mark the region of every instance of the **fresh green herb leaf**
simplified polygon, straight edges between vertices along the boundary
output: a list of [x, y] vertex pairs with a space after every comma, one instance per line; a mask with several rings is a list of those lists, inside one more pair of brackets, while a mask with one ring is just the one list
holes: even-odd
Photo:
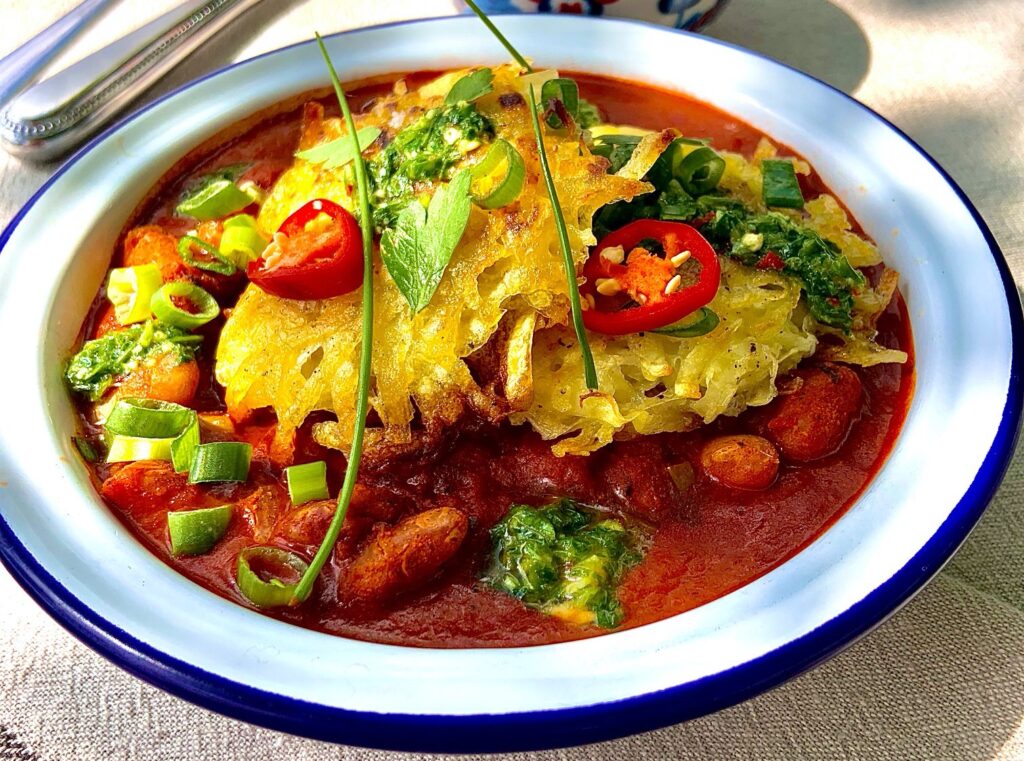
[[[574, 80], [567, 78], [554, 78], [544, 82], [541, 89], [541, 102], [546, 106], [552, 99], [561, 101], [569, 115], [575, 120], [579, 113], [579, 89], [577, 84]], [[546, 124], [553, 129], [558, 129], [568, 126], [563, 124], [561, 118], [556, 111], [547, 115]]]
[[465, 0], [468, 7], [473, 11], [489, 30], [519, 64], [524, 69], [528, 72], [532, 72], [533, 69], [523, 56], [518, 52], [501, 32], [473, 0]]
[[579, 106], [578, 122], [581, 129], [588, 129], [602, 123], [603, 119], [597, 106], [591, 102], [584, 99], [580, 99]]
[[438, 187], [426, 210], [418, 200], [412, 200], [399, 212], [395, 227], [386, 229], [381, 237], [381, 256], [389, 272], [415, 314], [428, 304], [436, 289], [468, 222], [471, 205], [470, 190], [471, 176], [468, 170], [460, 170], [453, 178], [450, 184]]
[[[325, 169], [335, 169], [351, 162], [354, 157], [356, 148], [350, 136], [346, 134], [336, 139], [296, 153], [296, 157], [317, 164], [322, 164]], [[358, 130], [356, 134], [358, 144], [363, 151], [378, 138], [381, 132], [380, 128], [373, 126], [367, 126]]]
[[447, 106], [462, 102], [471, 102], [492, 91], [493, 87], [493, 73], [491, 69], [486, 67], [477, 70], [459, 79], [453, 86], [447, 95], [444, 102]]
[[[316, 37], [353, 144], [353, 164], [355, 171], [362, 237], [364, 270], [362, 291], [361, 342], [353, 433], [347, 460], [345, 476], [337, 501], [337, 508], [322, 542], [309, 566], [304, 568], [302, 562], [296, 567], [302, 575], [292, 594], [283, 601], [294, 606], [303, 602], [310, 596], [317, 577], [333, 551], [342, 527], [355, 488], [362, 452], [366, 421], [369, 409], [369, 393], [372, 365], [373, 331], [373, 224], [366, 167], [356, 138], [357, 132], [353, 116], [337, 74], [321, 37], [318, 33]], [[241, 570], [242, 560], [240, 555], [239, 566]]]
[[596, 368], [583, 323], [579, 291], [575, 263], [573, 259], [564, 218], [548, 162], [538, 115], [535, 91], [531, 84], [528, 91], [530, 109], [542, 172], [549, 197], [563, 255], [573, 326], [580, 348], [584, 370], [585, 381], [588, 388], [594, 390], [598, 389], [598, 381]]

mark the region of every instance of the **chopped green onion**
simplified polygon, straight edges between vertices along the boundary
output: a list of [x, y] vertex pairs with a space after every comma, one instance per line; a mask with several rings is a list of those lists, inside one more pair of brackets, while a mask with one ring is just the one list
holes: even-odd
[[245, 598], [258, 607], [264, 608], [281, 607], [289, 604], [297, 597], [300, 580], [304, 578], [310, 566], [297, 554], [275, 547], [258, 546], [245, 548], [239, 553], [236, 572], [236, 579], [239, 590]]
[[584, 369], [585, 382], [589, 389], [596, 390], [598, 386], [596, 369], [582, 319], [582, 312], [575, 265], [572, 255], [566, 226], [547, 158], [537, 111], [537, 105], [534, 89], [531, 84], [528, 92], [530, 109], [542, 172], [551, 204], [563, 256], [574, 329], [580, 348]]
[[201, 440], [198, 416], [193, 412], [190, 421], [176, 438], [171, 443], [171, 459], [174, 470], [178, 473], [185, 473], [190, 471], [195, 458], [196, 451], [200, 445]]
[[481, 9], [477, 5], [473, 0], [465, 0], [465, 2], [517, 62], [524, 69], [528, 72], [532, 72], [533, 68], [517, 50], [512, 45]]
[[160, 287], [163, 281], [159, 268], [155, 263], [137, 266], [112, 269], [109, 275], [106, 292], [107, 299], [113, 304], [116, 318], [119, 324], [126, 325], [146, 320], [150, 315], [150, 298]]
[[223, 536], [232, 518], [232, 505], [225, 505], [216, 507], [183, 511], [171, 511], [166, 515], [171, 546], [171, 554], [176, 557], [200, 555], [209, 551]]
[[[574, 80], [567, 78], [555, 78], [544, 82], [541, 89], [541, 102], [543, 106], [553, 99], [560, 100], [574, 120], [578, 118], [579, 112], [579, 89], [577, 84]], [[565, 127], [557, 113], [551, 113], [545, 122], [553, 129]]]
[[372, 367], [373, 329], [373, 225], [366, 166], [359, 150], [354, 119], [338, 76], [321, 37], [317, 33], [316, 38], [350, 135], [354, 143], [354, 166], [359, 204], [363, 249], [364, 274], [362, 291], [361, 342], [353, 432], [343, 484], [337, 500], [337, 508], [318, 551], [295, 587], [289, 601], [293, 605], [299, 604], [309, 597], [317, 577], [333, 551], [342, 527], [355, 486], [362, 452], [366, 421], [369, 405], [369, 391]]
[[114, 435], [110, 441], [106, 462], [110, 463], [119, 462], [130, 462], [148, 460], [172, 461], [171, 449], [173, 438], [144, 438], [121, 435]]
[[791, 160], [765, 159], [761, 161], [763, 196], [765, 205], [771, 207], [794, 208], [802, 208], [804, 204], [804, 198]]
[[239, 214], [224, 221], [222, 235], [219, 248], [220, 253], [231, 261], [240, 269], [245, 269], [249, 262], [256, 260], [263, 252], [269, 241], [260, 233], [255, 219], [250, 214]]
[[106, 419], [105, 428], [108, 433], [141, 438], [173, 438], [179, 435], [189, 424], [195, 416], [194, 411], [181, 405], [160, 400], [140, 398], [125, 398], [118, 401]]
[[[183, 261], [191, 266], [225, 275], [233, 275], [236, 270], [235, 264], [215, 247], [203, 240], [193, 235], [186, 235], [179, 240], [178, 247], [179, 254]], [[193, 246], [198, 248], [211, 258], [198, 259], [193, 252]]]
[[459, 79], [452, 87], [445, 98], [444, 105], [452, 105], [462, 102], [471, 102], [491, 92], [493, 88], [493, 73], [491, 69], [485, 67], [472, 72]]
[[688, 194], [695, 197], [709, 193], [716, 189], [725, 171], [725, 160], [711, 148], [703, 145], [683, 156], [679, 145], [686, 144], [674, 141], [666, 153], [670, 155], [669, 159], [672, 176], [679, 181]]
[[470, 172], [473, 181], [472, 196], [475, 203], [482, 208], [495, 209], [507, 205], [516, 199], [522, 191], [525, 178], [525, 165], [521, 155], [515, 147], [505, 139], [499, 139], [494, 141], [482, 161], [473, 167]]
[[[164, 284], [152, 297], [151, 308], [154, 315], [161, 321], [182, 329], [191, 330], [199, 327], [216, 318], [220, 311], [217, 301], [204, 289], [188, 281], [180, 280]], [[190, 312], [180, 308], [172, 301], [175, 297], [185, 299], [197, 308], [197, 312]]]
[[317, 461], [288, 467], [284, 470], [291, 502], [295, 505], [301, 505], [314, 500], [329, 498], [329, 494], [326, 476], [326, 461]]
[[196, 188], [184, 196], [175, 209], [177, 214], [203, 220], [209, 220], [219, 218], [240, 210], [254, 203], [255, 199], [222, 173], [216, 173], [209, 176]]
[[603, 134], [593, 136], [593, 141], [602, 143], [608, 145], [618, 145], [635, 146], [639, 144], [643, 137], [642, 135], [626, 134]]
[[[189, 483], [244, 482], [248, 477], [252, 448], [250, 444], [238, 442], [212, 442], [199, 445], [196, 449], [189, 475]], [[171, 452], [168, 448], [168, 460]]]
[[80, 454], [87, 463], [95, 463], [102, 459], [101, 454], [96, 443], [87, 438], [75, 436], [72, 440]]
[[716, 313], [707, 307], [702, 307], [701, 309], [673, 324], [652, 330], [655, 333], [681, 338], [693, 338], [705, 335], [714, 330], [719, 325], [720, 320]]

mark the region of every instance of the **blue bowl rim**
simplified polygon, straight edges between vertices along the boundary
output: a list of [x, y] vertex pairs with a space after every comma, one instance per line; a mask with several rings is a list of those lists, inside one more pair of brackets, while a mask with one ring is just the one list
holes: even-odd
[[[898, 572], [856, 604], [817, 629], [757, 659], [686, 684], [622, 700], [581, 707], [529, 712], [456, 716], [376, 713], [329, 707], [260, 690], [211, 673], [170, 656], [142, 642], [89, 609], [43, 568], [16, 536], [0, 512], [0, 562], [39, 605], [76, 638], [128, 672], [153, 685], [204, 708], [271, 729], [335, 743], [411, 752], [509, 752], [547, 749], [598, 742], [657, 729], [708, 714], [739, 703], [779, 685], [825, 661], [885, 621], [936, 574], [968, 536], [998, 489], [1015, 451], [1022, 420], [1024, 351], [1013, 351], [1006, 403], [993, 442], [968, 490], [930, 540]], [[764, 55], [714, 38], [694, 35], [789, 70], [838, 94], [896, 133], [938, 172], [969, 212], [988, 245], [1004, 286], [1014, 348], [1023, 348], [1024, 320], [1019, 293], [998, 243], [972, 202], [940, 164], [897, 126], [845, 92], [813, 76]], [[215, 70], [166, 94], [102, 132], [65, 162], [16, 214], [0, 236], [0, 254], [20, 222], [52, 185], [71, 167], [114, 132], [167, 99], [224, 72], [287, 49], [311, 43], [309, 39]], [[694, 33], [639, 21], [579, 17], [577, 22], [636, 24], [669, 33], [689, 35]], [[389, 28], [454, 18], [449, 16], [393, 22], [371, 28]], [[364, 28], [327, 35], [328, 40], [361, 32]]]

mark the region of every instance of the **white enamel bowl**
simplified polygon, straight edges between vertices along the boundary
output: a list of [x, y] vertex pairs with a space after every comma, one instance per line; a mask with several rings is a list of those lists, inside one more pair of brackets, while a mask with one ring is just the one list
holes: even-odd
[[[507, 35], [544, 66], [612, 75], [682, 90], [738, 116], [808, 157], [902, 274], [916, 340], [918, 383], [906, 425], [887, 464], [855, 505], [817, 541], [774, 571], [722, 599], [656, 624], [584, 641], [521, 649], [427, 650], [349, 641], [284, 624], [226, 601], [181, 577], [136, 542], [97, 497], [70, 443], [74, 411], [61, 382], [61, 367], [105, 271], [116, 237], [130, 213], [159, 175], [203, 140], [246, 115], [329, 81], [313, 43], [291, 47], [218, 72], [156, 103], [85, 148], [39, 192], [0, 238], [0, 318], [6, 366], [0, 404], [0, 551], [7, 568], [44, 608], [80, 639], [129, 671], [177, 695], [232, 716], [298, 734], [353, 744], [412, 750], [512, 750], [589, 742], [663, 726], [722, 708], [772, 687], [828, 657], [882, 621], [926, 582], [952, 554], [985, 509], [1012, 452], [1021, 412], [1020, 305], [1001, 254], [977, 213], [945, 173], [905, 136], [856, 101], [794, 70], [710, 39], [628, 22], [561, 17], [501, 19]], [[461, 17], [356, 31], [327, 40], [342, 78], [504, 61], [505, 53], [474, 19]]]

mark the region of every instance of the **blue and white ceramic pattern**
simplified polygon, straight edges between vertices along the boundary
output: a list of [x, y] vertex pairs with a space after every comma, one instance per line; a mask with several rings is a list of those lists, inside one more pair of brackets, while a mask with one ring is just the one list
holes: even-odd
[[514, 13], [559, 13], [583, 15], [628, 18], [663, 24], [693, 31], [709, 21], [727, 0], [477, 0], [477, 4], [489, 14]]
[[[41, 605], [76, 636], [132, 673], [171, 692], [217, 711], [276, 729], [349, 744], [421, 751], [489, 751], [531, 749], [597, 741], [685, 720], [742, 701], [817, 664], [881, 622], [921, 587], [954, 552], [983, 512], [1009, 462], [1021, 417], [1024, 342], [1019, 299], [1001, 253], [974, 208], [945, 172], [898, 130], [855, 100], [795, 70], [711, 39], [647, 25], [567, 16], [543, 19], [510, 16], [501, 21], [505, 33], [543, 66], [606, 74], [687, 92], [747, 121], [808, 157], [900, 272], [915, 333], [918, 381], [906, 424], [887, 463], [855, 504], [826, 533], [784, 564], [749, 585], [697, 609], [650, 625], [582, 641], [530, 648], [447, 650], [396, 647], [334, 637], [282, 623], [222, 599], [177, 574], [143, 547], [99, 500], [71, 442], [75, 413], [61, 382], [62, 364], [101, 281], [122, 226], [156, 179], [195, 146], [244, 116], [329, 82], [314, 44], [303, 43], [227, 68], [151, 105], [82, 150], [49, 181], [0, 236], [0, 318], [5, 364], [0, 411], [0, 559]], [[506, 55], [474, 18], [456, 17], [354, 31], [326, 40], [344, 78], [500, 62]], [[701, 60], [700, 77], [680, 76], [679, 60]]]

